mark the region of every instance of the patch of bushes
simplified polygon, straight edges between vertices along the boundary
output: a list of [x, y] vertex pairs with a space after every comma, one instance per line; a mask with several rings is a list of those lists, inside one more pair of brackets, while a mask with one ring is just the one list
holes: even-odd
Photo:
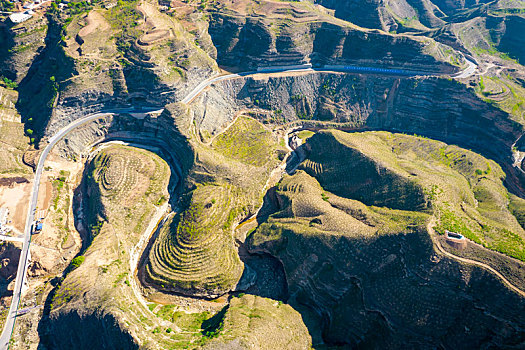
[[71, 261], [71, 268], [72, 270], [76, 269], [84, 262], [85, 258], [86, 257], [81, 255], [76, 257]]
[[2, 85], [9, 89], [16, 89], [18, 88], [18, 84], [15, 82], [6, 77], [1, 77], [0, 81], [1, 83], [0, 85]]

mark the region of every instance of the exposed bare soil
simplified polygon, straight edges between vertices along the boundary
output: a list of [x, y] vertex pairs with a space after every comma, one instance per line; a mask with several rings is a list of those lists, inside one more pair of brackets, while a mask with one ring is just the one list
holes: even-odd
[[7, 207], [9, 210], [9, 216], [8, 220], [12, 221], [11, 225], [17, 230], [21, 232], [24, 231], [27, 209], [32, 186], [32, 183], [26, 182], [24, 183], [20, 183], [10, 187], [0, 187], [0, 207]]

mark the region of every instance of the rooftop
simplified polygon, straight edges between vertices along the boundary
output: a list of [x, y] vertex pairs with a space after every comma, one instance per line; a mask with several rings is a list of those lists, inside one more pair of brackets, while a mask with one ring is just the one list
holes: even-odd
[[10, 20], [14, 23], [21, 23], [31, 18], [32, 16], [33, 15], [21, 12], [16, 12], [18, 13], [14, 13], [9, 16]]

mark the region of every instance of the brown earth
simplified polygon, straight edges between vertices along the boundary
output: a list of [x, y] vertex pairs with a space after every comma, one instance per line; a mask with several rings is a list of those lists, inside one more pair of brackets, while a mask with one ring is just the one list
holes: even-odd
[[12, 220], [12, 226], [17, 230], [21, 232], [24, 231], [29, 197], [31, 192], [32, 183], [28, 182], [20, 183], [10, 187], [0, 187], [0, 207], [7, 207], [9, 210], [9, 220]]
[[78, 34], [81, 38], [85, 37], [90, 34], [97, 30], [103, 31], [109, 29], [110, 27], [108, 23], [101, 14], [95, 11], [91, 11], [86, 19], [87, 25], [80, 30]]

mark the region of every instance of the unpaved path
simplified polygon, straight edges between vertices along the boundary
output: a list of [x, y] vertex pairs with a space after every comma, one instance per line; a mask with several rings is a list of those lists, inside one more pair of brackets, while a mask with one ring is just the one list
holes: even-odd
[[9, 218], [12, 222], [10, 225], [20, 232], [23, 232], [26, 218], [27, 210], [29, 203], [25, 199], [31, 194], [32, 182], [27, 183], [17, 184], [12, 187], [0, 187], [0, 207], [7, 207], [9, 210]]
[[138, 268], [138, 263], [147, 243], [154, 232], [161, 222], [165, 218], [169, 204], [168, 201], [160, 207], [158, 207], [153, 218], [150, 221], [149, 225], [140, 238], [137, 244], [131, 249], [130, 254], [129, 262], [131, 275], [130, 282], [134, 294], [137, 299], [145, 308], [147, 310], [151, 312], [144, 297], [139, 288], [137, 282], [138, 278], [136, 273]]
[[437, 234], [432, 227], [435, 225], [435, 220], [434, 218], [428, 223], [427, 228], [434, 243], [438, 251], [442, 254], [452, 259], [465, 263], [469, 264], [476, 265], [494, 274], [501, 280], [513, 291], [525, 298], [525, 292], [518, 288], [509, 281], [500, 273], [496, 270], [490, 266], [484, 263], [469, 259], [460, 257], [446, 251], [441, 245], [439, 241], [435, 238]]

